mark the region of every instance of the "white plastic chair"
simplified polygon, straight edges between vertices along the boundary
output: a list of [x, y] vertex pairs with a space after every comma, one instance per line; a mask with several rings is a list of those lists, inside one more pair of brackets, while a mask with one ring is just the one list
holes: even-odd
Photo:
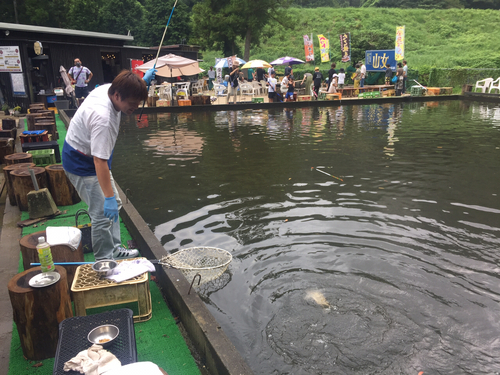
[[257, 95], [261, 93], [262, 90], [263, 92], [263, 87], [255, 80], [251, 82], [252, 88], [253, 86], [254, 93], [257, 93]]
[[240, 92], [242, 96], [246, 96], [245, 95], [254, 97], [254, 90], [253, 86], [249, 83], [242, 83], [238, 86], [240, 87]]
[[228, 94], [228, 92], [227, 87], [222, 84], [214, 82], [214, 91], [216, 96], [227, 96]]
[[481, 80], [477, 81], [474, 90], [475, 93], [477, 88], [481, 89], [481, 92], [484, 93], [486, 92], [490, 85], [493, 81], [493, 78], [488, 78]]
[[204, 80], [202, 79], [200, 79], [192, 85], [192, 92], [194, 95], [195, 91], [199, 94], [199, 93], [203, 93]]
[[158, 92], [160, 101], [161, 100], [171, 100], [172, 96], [171, 85], [171, 83], [163, 83], [163, 84], [159, 86], [159, 92]]
[[179, 93], [183, 92], [185, 94], [180, 94], [183, 95], [187, 98], [189, 96], [189, 92], [190, 82], [183, 82], [182, 84], [177, 86], [177, 95], [179, 95]]
[[495, 80], [491, 82], [489, 89], [489, 93], [493, 92], [491, 91], [494, 90], [498, 90], [500, 94], [500, 77]]

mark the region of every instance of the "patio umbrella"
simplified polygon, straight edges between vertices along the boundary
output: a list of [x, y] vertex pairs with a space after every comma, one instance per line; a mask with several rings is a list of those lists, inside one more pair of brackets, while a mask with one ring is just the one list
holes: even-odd
[[273, 66], [263, 60], [251, 60], [243, 65], [241, 68], [241, 69], [260, 68], [269, 68]]
[[[216, 68], [226, 68], [228, 67], [227, 58], [225, 58], [221, 60], [213, 67]], [[236, 61], [240, 64], [244, 64], [247, 62], [240, 58], [238, 58], [236, 56]]]
[[78, 106], [75, 94], [74, 89], [68, 76], [66, 69], [61, 65], [59, 71], [64, 82], [65, 86], [65, 90], [66, 94], [72, 98], [74, 103], [77, 108]]
[[304, 64], [305, 62], [299, 59], [293, 57], [285, 56], [286, 57], [282, 57], [275, 60], [270, 63], [272, 65], [285, 65]]
[[[156, 65], [157, 72], [156, 75], [163, 77], [173, 77], [194, 75], [204, 71], [203, 69], [199, 68], [198, 62], [184, 57], [172, 54], [168, 54], [158, 58]], [[146, 71], [153, 67], [155, 62], [153, 59], [137, 68], [137, 69], [142, 71]]]

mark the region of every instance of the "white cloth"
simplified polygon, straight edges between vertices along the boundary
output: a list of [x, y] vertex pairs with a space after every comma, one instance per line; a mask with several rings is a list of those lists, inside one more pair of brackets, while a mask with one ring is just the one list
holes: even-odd
[[79, 228], [71, 227], [46, 227], [46, 234], [47, 238], [46, 240], [49, 245], [53, 246], [62, 244], [71, 246], [72, 248], [76, 250], [80, 244], [81, 238], [81, 231]]
[[102, 346], [94, 344], [88, 349], [80, 352], [73, 358], [68, 361], [64, 364], [64, 371], [69, 371], [71, 370], [79, 372], [86, 375], [99, 375], [110, 370], [121, 367], [121, 362], [111, 353], [106, 350], [104, 350]]
[[145, 361], [143, 362], [138, 362], [125, 365], [119, 368], [108, 371], [105, 375], [136, 375], [140, 374], [151, 375], [163, 375], [163, 374], [157, 365], [151, 362]]
[[143, 258], [139, 258], [120, 262], [114, 270], [112, 275], [108, 276], [107, 278], [119, 283], [132, 278], [140, 275], [146, 272], [154, 272], [155, 268], [153, 264], [148, 260]]
[[82, 104], [72, 119], [65, 139], [67, 143], [75, 149], [88, 156], [95, 156], [101, 159], [108, 160], [110, 159], [118, 135], [121, 116], [121, 112], [115, 109], [108, 95], [110, 84], [106, 84], [98, 87], [92, 91]]

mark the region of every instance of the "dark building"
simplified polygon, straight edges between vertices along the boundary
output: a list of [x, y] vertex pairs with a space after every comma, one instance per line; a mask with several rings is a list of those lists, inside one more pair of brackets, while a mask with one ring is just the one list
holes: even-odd
[[[47, 94], [52, 94], [55, 87], [65, 88], [60, 71], [60, 65], [68, 71], [73, 64], [74, 59], [78, 57], [84, 66], [88, 67], [93, 73], [93, 78], [89, 84], [89, 89], [104, 83], [111, 82], [116, 75], [123, 69], [131, 69], [131, 60], [141, 60], [145, 62], [156, 57], [157, 47], [141, 47], [125, 45], [134, 41], [133, 36], [129, 36], [94, 32], [27, 25], [6, 23], [0, 23], [0, 86], [1, 94], [0, 99], [12, 106], [19, 105], [25, 110], [31, 102], [44, 101], [39, 94], [42, 89]], [[182, 45], [163, 46], [160, 55], [172, 53], [197, 60], [199, 47]], [[5, 53], [11, 53], [10, 60], [15, 65], [6, 66]]]

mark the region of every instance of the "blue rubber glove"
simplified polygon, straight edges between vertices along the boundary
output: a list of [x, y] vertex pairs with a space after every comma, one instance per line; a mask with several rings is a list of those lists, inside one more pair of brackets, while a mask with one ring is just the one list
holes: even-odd
[[117, 222], [119, 215], [117, 202], [115, 196], [111, 197], [107, 197], [105, 198], [104, 207], [104, 216], [111, 220], [115, 222]]
[[147, 84], [148, 85], [150, 85], [152, 79], [153, 80], [155, 78], [155, 74], [157, 71], [156, 69], [152, 68], [151, 68], [144, 74], [143, 79]]

